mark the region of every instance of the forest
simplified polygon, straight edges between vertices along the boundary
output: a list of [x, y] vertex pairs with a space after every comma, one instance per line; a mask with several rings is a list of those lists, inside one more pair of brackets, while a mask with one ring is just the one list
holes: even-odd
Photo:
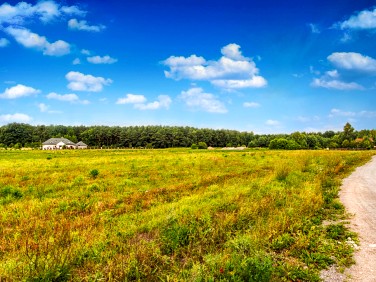
[[115, 126], [82, 126], [46, 125], [32, 125], [21, 123], [11, 123], [0, 127], [0, 148], [40, 148], [42, 143], [51, 137], [64, 137], [74, 142], [83, 141], [91, 148], [159, 148], [190, 147], [194, 144], [203, 143], [212, 147], [229, 147], [246, 146], [250, 148], [291, 149], [289, 150], [302, 149], [343, 148], [351, 148], [370, 149], [376, 146], [376, 129], [356, 131], [349, 122], [344, 125], [343, 130], [338, 132], [330, 131], [310, 133], [304, 132], [296, 132], [289, 134], [255, 134], [251, 132], [241, 132], [237, 130], [198, 128], [183, 126], [129, 126], [125, 127]]

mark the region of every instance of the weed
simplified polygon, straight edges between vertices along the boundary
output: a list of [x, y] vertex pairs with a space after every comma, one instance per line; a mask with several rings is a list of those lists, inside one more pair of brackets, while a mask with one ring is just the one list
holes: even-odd
[[92, 169], [90, 172], [91, 177], [93, 178], [97, 178], [98, 174], [99, 176], [99, 171], [96, 169]]

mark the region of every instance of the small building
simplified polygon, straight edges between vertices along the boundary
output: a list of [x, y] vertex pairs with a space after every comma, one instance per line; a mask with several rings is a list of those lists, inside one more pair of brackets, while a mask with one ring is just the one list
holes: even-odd
[[76, 149], [87, 149], [88, 147], [88, 145], [81, 141], [76, 144]]
[[51, 138], [49, 139], [43, 143], [42, 144], [42, 149], [45, 150], [54, 150], [66, 148], [69, 149], [76, 149], [76, 144], [68, 139], [66, 138]]

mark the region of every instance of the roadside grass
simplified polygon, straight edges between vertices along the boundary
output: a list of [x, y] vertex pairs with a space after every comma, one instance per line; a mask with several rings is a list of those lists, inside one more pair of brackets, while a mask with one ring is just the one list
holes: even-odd
[[212, 150], [168, 149], [162, 150], [74, 150], [48, 152], [42, 151], [0, 151], [0, 280], [43, 281], [222, 281], [319, 281], [319, 271], [333, 264], [345, 267], [353, 263], [353, 247], [345, 242], [348, 237], [356, 240], [356, 235], [348, 231], [343, 224], [322, 225], [323, 220], [344, 219], [344, 208], [337, 197], [341, 180], [356, 167], [368, 161], [375, 152], [369, 151], [286, 151], [253, 150], [238, 152]]

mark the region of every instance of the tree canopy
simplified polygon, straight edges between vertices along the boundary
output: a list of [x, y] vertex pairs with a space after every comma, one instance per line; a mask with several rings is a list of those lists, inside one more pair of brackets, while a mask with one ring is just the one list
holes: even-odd
[[126, 127], [114, 126], [74, 126], [52, 125], [32, 125], [21, 123], [11, 123], [0, 127], [0, 147], [40, 147], [41, 143], [52, 137], [64, 137], [74, 142], [82, 141], [94, 148], [137, 148], [141, 147], [150, 148], [191, 147], [192, 144], [205, 144], [212, 147], [228, 147], [245, 145], [249, 147], [268, 147], [272, 149], [304, 149], [333, 148], [371, 148], [376, 145], [376, 130], [366, 130], [356, 131], [348, 122], [344, 127], [342, 132], [327, 131], [323, 133], [319, 132], [315, 133], [297, 132], [290, 134], [255, 134], [251, 132], [241, 132], [236, 130], [199, 128], [178, 126], [130, 126]]

